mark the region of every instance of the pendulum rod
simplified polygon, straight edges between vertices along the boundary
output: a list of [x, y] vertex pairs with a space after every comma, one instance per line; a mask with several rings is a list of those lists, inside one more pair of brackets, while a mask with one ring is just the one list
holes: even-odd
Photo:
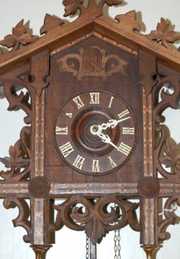
[[87, 235], [86, 236], [86, 259], [97, 259], [97, 246], [98, 245], [94, 244], [93, 243]]

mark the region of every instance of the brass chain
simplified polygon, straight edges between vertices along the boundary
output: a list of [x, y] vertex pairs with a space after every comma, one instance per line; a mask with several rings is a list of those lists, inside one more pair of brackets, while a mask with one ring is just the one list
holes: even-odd
[[90, 259], [90, 251], [89, 242], [89, 238], [86, 234], [86, 259]]
[[121, 259], [121, 242], [120, 229], [116, 230], [114, 232], [114, 259]]

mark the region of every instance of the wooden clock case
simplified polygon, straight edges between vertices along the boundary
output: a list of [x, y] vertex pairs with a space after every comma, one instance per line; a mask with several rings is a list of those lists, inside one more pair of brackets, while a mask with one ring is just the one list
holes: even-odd
[[[129, 224], [133, 230], [140, 232], [140, 244], [144, 249], [148, 258], [155, 258], [157, 252], [162, 245], [163, 241], [170, 237], [166, 230], [169, 225], [177, 223], [179, 218], [172, 209], [172, 204], [179, 203], [180, 188], [179, 167], [180, 151], [179, 146], [171, 137], [169, 130], [165, 124], [163, 113], [168, 107], [179, 109], [180, 91], [180, 54], [173, 44], [180, 39], [180, 35], [168, 20], [161, 18], [156, 29], [149, 34], [143, 34], [145, 27], [138, 12], [132, 11], [125, 14], [118, 15], [113, 19], [104, 15], [104, 8], [123, 3], [121, 0], [103, 0], [98, 3], [94, 0], [90, 0], [86, 6], [82, 0], [63, 1], [65, 8], [65, 16], [70, 16], [78, 13], [78, 18], [72, 22], [47, 14], [41, 30], [41, 36], [34, 35], [28, 24], [22, 20], [13, 29], [12, 33], [0, 41], [1, 48], [0, 63], [0, 80], [3, 87], [4, 95], [9, 103], [9, 111], [15, 111], [21, 109], [26, 113], [25, 125], [21, 131], [20, 138], [9, 150], [9, 158], [1, 158], [1, 162], [7, 167], [7, 171], [0, 172], [0, 194], [6, 208], [19, 207], [19, 215], [14, 222], [14, 226], [23, 226], [27, 232], [24, 240], [30, 243], [38, 259], [45, 258], [47, 251], [54, 242], [55, 231], [61, 228], [65, 225], [74, 230], [85, 231], [94, 244], [101, 241], [108, 232], [115, 229], [119, 229]], [[55, 132], [57, 119], [65, 104], [73, 97], [91, 91], [106, 91], [111, 93], [115, 96], [121, 96], [133, 111], [136, 130], [135, 143], [132, 153], [121, 166], [102, 176], [81, 174], [65, 162], [60, 155], [56, 141]], [[63, 198], [64, 202], [54, 206], [54, 201]], [[140, 208], [140, 220], [137, 215], [137, 208]], [[30, 206], [25, 200], [30, 199]], [[139, 201], [133, 203], [132, 198]], [[115, 203], [114, 209], [110, 206]]]

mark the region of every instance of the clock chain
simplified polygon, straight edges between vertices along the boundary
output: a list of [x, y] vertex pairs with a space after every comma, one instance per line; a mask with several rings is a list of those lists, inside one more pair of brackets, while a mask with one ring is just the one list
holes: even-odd
[[88, 236], [86, 234], [86, 259], [97, 259], [97, 245], [92, 243], [92, 242]]
[[120, 229], [118, 229], [114, 231], [114, 259], [121, 259], [121, 242]]

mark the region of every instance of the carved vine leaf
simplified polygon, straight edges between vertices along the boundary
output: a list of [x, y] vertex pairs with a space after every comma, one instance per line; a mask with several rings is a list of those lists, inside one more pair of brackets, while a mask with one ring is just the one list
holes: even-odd
[[17, 207], [19, 210], [19, 214], [16, 219], [13, 220], [13, 225], [16, 227], [22, 227], [27, 231], [27, 235], [24, 235], [23, 240], [26, 242], [31, 242], [31, 236], [30, 238], [31, 229], [31, 225], [29, 219], [30, 214], [30, 210], [28, 205], [26, 201], [23, 199], [11, 199], [9, 198], [4, 200], [3, 204], [6, 209], [11, 209]]
[[146, 28], [145, 25], [142, 20], [142, 16], [140, 12], [132, 11], [127, 12], [129, 13], [118, 15], [115, 18], [115, 20], [118, 22], [123, 26], [129, 30], [138, 32], [142, 31], [144, 32]]
[[64, 202], [63, 204], [54, 206], [57, 211], [57, 214], [54, 227], [52, 230], [57, 230], [61, 228], [65, 225], [71, 229], [80, 231], [85, 230], [87, 234], [90, 238], [93, 243], [99, 243], [102, 239], [109, 231], [122, 228], [129, 224], [134, 230], [139, 231], [140, 229], [140, 225], [137, 218], [136, 211], [138, 204], [134, 204], [125, 200], [118, 198], [115, 196], [104, 197], [96, 199], [88, 199], [84, 197], [79, 196], [75, 196]]
[[170, 197], [166, 202], [164, 206], [162, 214], [163, 214], [163, 217], [160, 217], [161, 220], [160, 221], [158, 225], [159, 225], [159, 238], [160, 242], [162, 242], [166, 240], [170, 239], [171, 236], [169, 232], [167, 232], [167, 228], [171, 225], [179, 224], [180, 222], [180, 217], [176, 215], [176, 212], [177, 206], [180, 206], [180, 198], [178, 197]]
[[29, 44], [35, 41], [38, 37], [33, 35], [33, 32], [31, 28], [30, 30], [29, 22], [25, 23], [24, 24], [24, 20], [21, 20], [12, 30], [12, 34], [10, 34], [4, 37], [4, 38], [1, 42], [0, 40], [0, 45], [4, 46], [8, 48], [11, 48], [15, 50], [20, 48], [25, 45]]
[[44, 25], [42, 26], [40, 30], [40, 34], [45, 34], [49, 33], [49, 31], [53, 30], [53, 29], [63, 25], [67, 22], [66, 21], [54, 15], [52, 15], [46, 14], [44, 21]]
[[10, 146], [9, 151], [9, 157], [1, 158], [0, 157], [0, 162], [3, 163], [5, 167], [9, 169], [10, 170], [4, 171], [0, 171], [0, 176], [3, 180], [1, 181], [8, 182], [18, 182], [22, 181], [27, 180], [29, 179], [30, 169], [30, 153], [31, 143], [30, 145], [31, 128], [29, 127], [24, 127], [21, 132], [21, 135], [20, 140], [18, 140], [14, 146]]
[[63, 3], [63, 4], [65, 7], [65, 11], [64, 15], [65, 17], [75, 15], [79, 10], [80, 12], [81, 13], [82, 13], [84, 9], [83, 3], [84, 5], [84, 0], [64, 0]]
[[167, 19], [161, 18], [160, 22], [159, 22], [155, 31], [151, 31], [151, 32], [148, 36], [148, 38], [162, 45], [167, 48], [173, 47], [173, 44], [180, 40], [180, 32], [173, 31], [175, 30], [175, 26]]

